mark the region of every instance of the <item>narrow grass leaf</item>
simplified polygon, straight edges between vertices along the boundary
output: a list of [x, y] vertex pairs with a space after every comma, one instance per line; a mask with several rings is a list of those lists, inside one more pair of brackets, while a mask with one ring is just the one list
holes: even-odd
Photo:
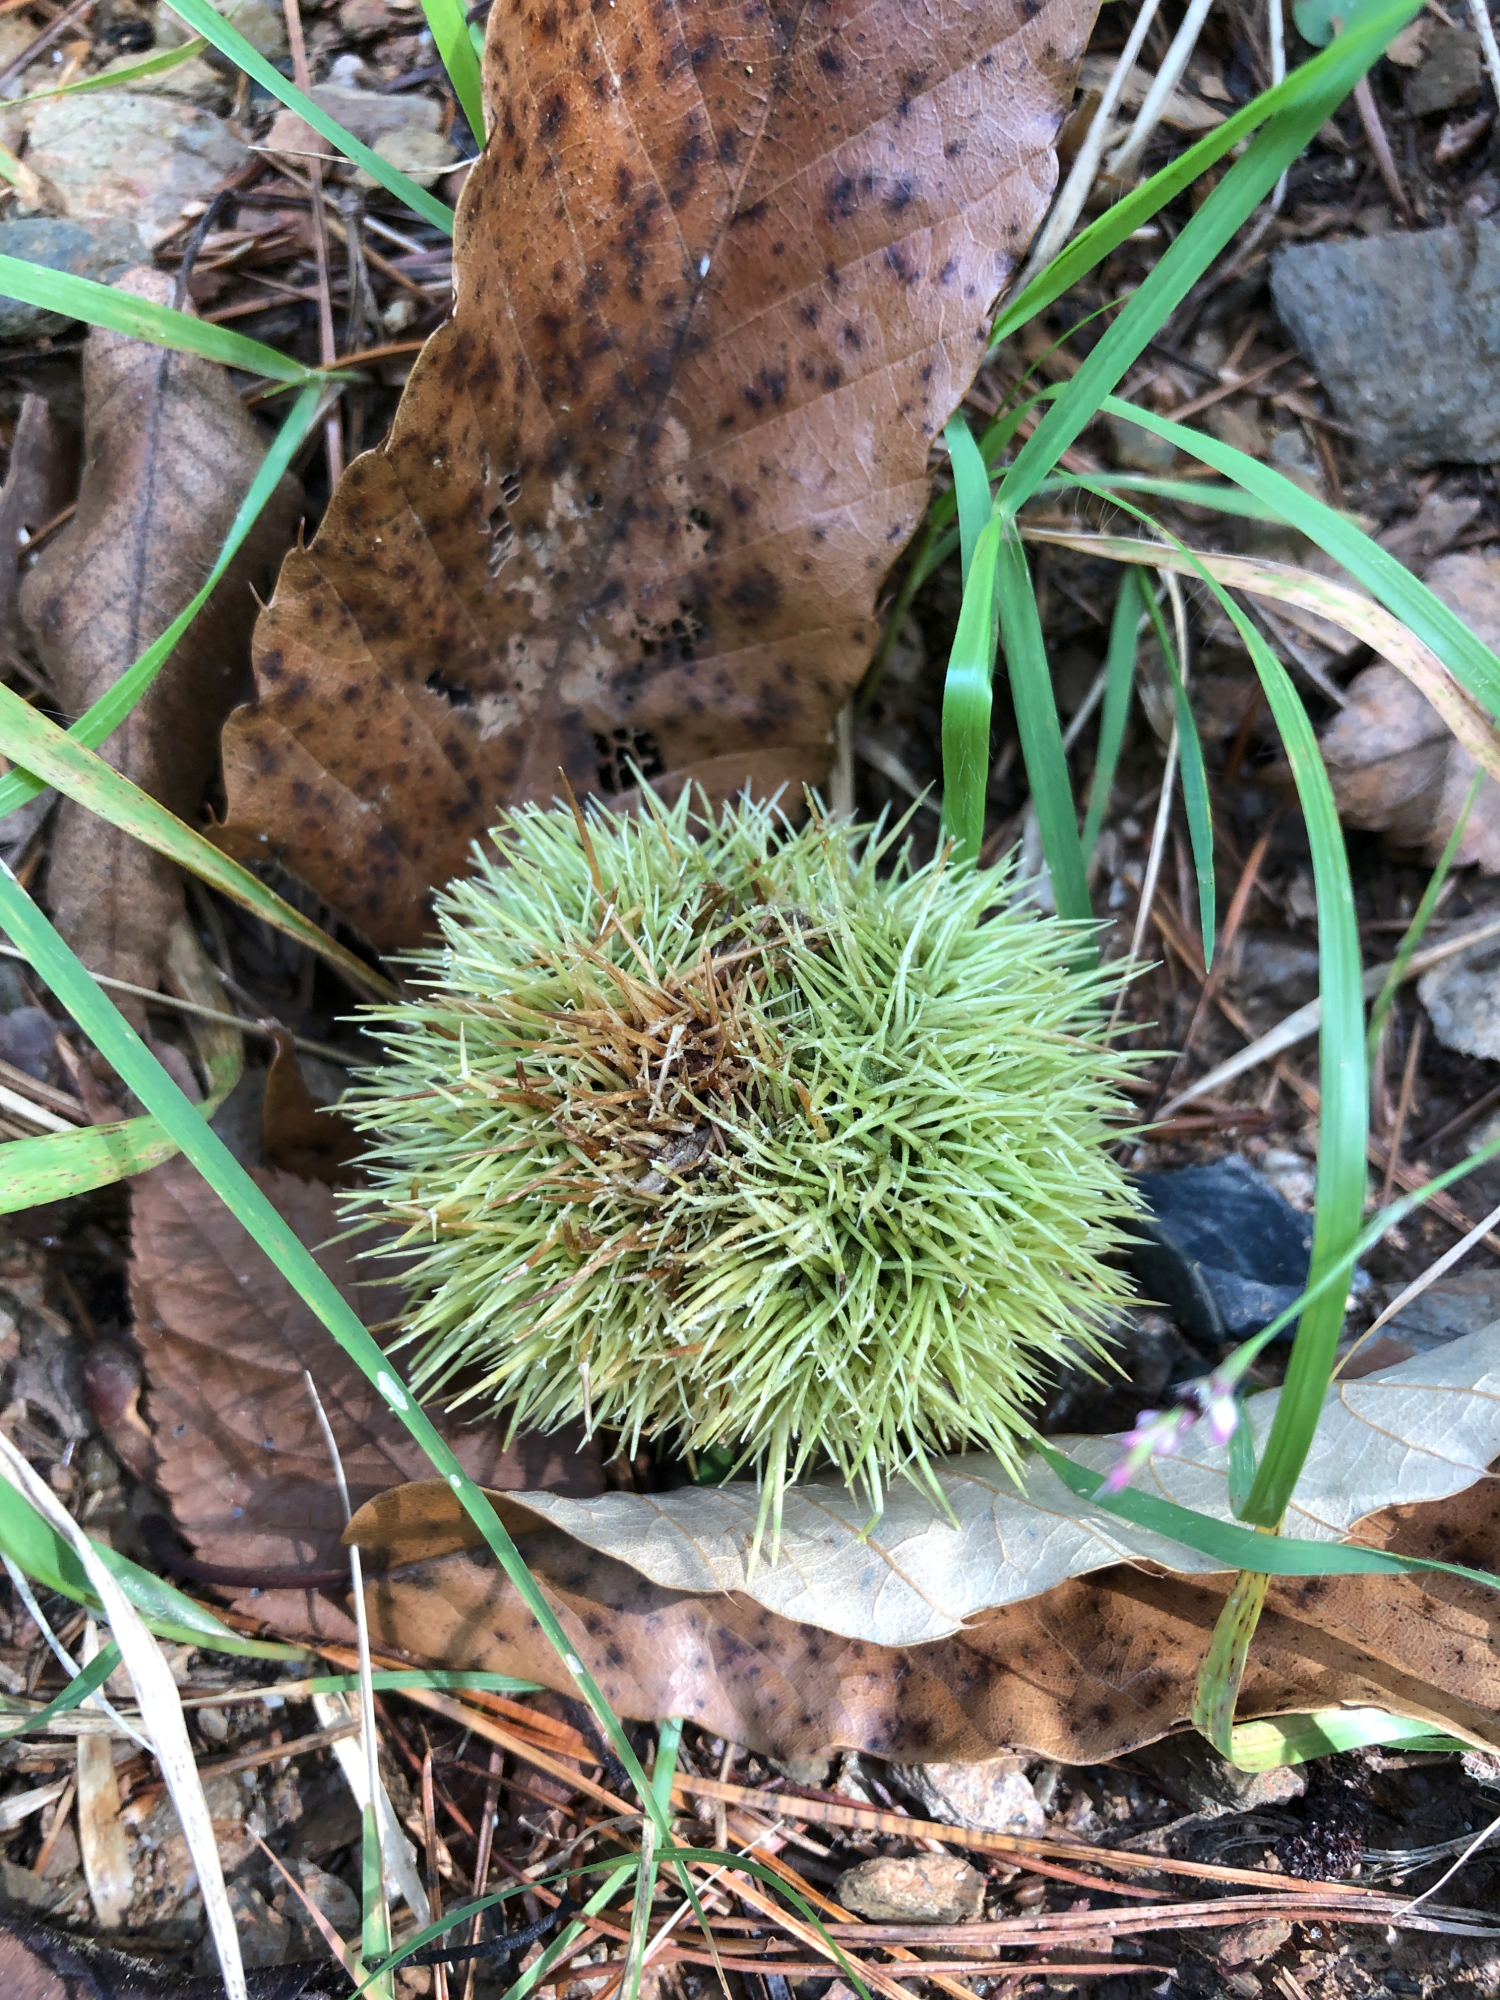
[[[149, 1625], [160, 1636], [226, 1653], [275, 1660], [301, 1660], [306, 1654], [295, 1646], [243, 1637], [222, 1624], [211, 1612], [116, 1551], [97, 1544], [97, 1553]], [[39, 1585], [96, 1610], [103, 1608], [72, 1548], [14, 1488], [0, 1481], [0, 1550]]]
[[1242, 1523], [1221, 1520], [1160, 1497], [1128, 1487], [1117, 1493], [1104, 1492], [1101, 1473], [1072, 1461], [1043, 1438], [1034, 1446], [1056, 1475], [1079, 1499], [1212, 1559], [1224, 1569], [1291, 1577], [1335, 1575], [1445, 1573], [1494, 1589], [1500, 1589], [1500, 1578], [1493, 1573], [1427, 1558], [1408, 1557], [1350, 1542], [1326, 1542], [1261, 1532]]
[[1195, 871], [1205, 969], [1212, 967], [1216, 921], [1216, 889], [1213, 860], [1213, 836], [1209, 786], [1201, 740], [1177, 654], [1153, 591], [1144, 592], [1148, 611], [1173, 687], [1181, 782]]
[[1272, 468], [1206, 434], [1109, 395], [1099, 405], [1104, 412], [1120, 416], [1198, 458], [1265, 504], [1272, 513], [1330, 555], [1427, 646], [1492, 716], [1500, 717], [1500, 659], [1430, 589], [1351, 521]]
[[[88, 747], [97, 748], [115, 731], [143, 696], [224, 575], [301, 446], [319, 420], [334, 390], [321, 377], [300, 389], [235, 516], [217, 558], [200, 590], [152, 645], [67, 730], [69, 736]], [[15, 770], [0, 779], [0, 816], [12, 811], [46, 787], [25, 771]]]
[[1081, 841], [1085, 864], [1091, 859], [1106, 812], [1124, 738], [1136, 666], [1142, 595], [1136, 571], [1129, 568], [1123, 570], [1111, 624], [1105, 667], [1106, 676], [1095, 765]]
[[1238, 1422], [1230, 1437], [1228, 1456], [1228, 1495], [1231, 1508], [1237, 1517], [1243, 1517], [1244, 1507], [1254, 1483], [1256, 1471], [1256, 1455], [1253, 1435], [1250, 1424], [1242, 1420]]
[[[1098, 411], [1103, 400], [1289, 166], [1299, 156], [1383, 46], [1368, 34], [1358, 39], [1351, 31], [1325, 53], [1340, 60], [1317, 89], [1305, 85], [1293, 106], [1270, 121], [1193, 216], [1050, 407], [1002, 480], [996, 504], [1012, 514], [1027, 500]], [[1398, 26], [1409, 14], [1404, 4], [1399, 9], [1375, 9], [1382, 21], [1390, 14]]]
[[166, 306], [116, 290], [108, 285], [8, 255], [0, 255], [0, 294], [160, 346], [193, 353], [252, 374], [297, 385], [328, 380], [329, 376], [306, 366], [253, 339]]
[[118, 1645], [111, 1640], [69, 1683], [63, 1690], [42, 1708], [22, 1718], [0, 1717], [0, 1740], [9, 1741], [24, 1734], [45, 1731], [53, 1721], [75, 1708], [102, 1686], [122, 1660]]
[[0, 1433], [0, 1474], [71, 1547], [102, 1607], [134, 1688], [143, 1723], [177, 1816], [197, 1881], [224, 1985], [225, 2000], [248, 2000], [244, 1968], [215, 1833], [178, 1691], [168, 1661], [96, 1547], [9, 1439]]
[[[1420, 0], [1395, 0], [1395, 4], [1354, 6], [1338, 44], [1298, 68], [1280, 84], [1263, 93], [1110, 208], [1059, 253], [996, 320], [991, 337], [992, 346], [1009, 337], [1070, 288], [1161, 209], [1200, 178], [1262, 124], [1328, 94], [1340, 100], [1398, 32], [1421, 11]], [[1286, 165], [1296, 157], [1299, 147], [1287, 152]]]
[[1035, 594], [1022, 540], [1013, 519], [1001, 522], [995, 587], [1001, 631], [1021, 747], [1059, 916], [1069, 920], [1087, 922], [1091, 917], [1084, 862], [1067, 763]]
[[977, 541], [945, 678], [941, 728], [944, 836], [953, 841], [955, 862], [976, 863], [983, 843], [985, 800], [989, 771], [989, 739], [997, 626], [995, 592], [1000, 526], [998, 519], [989, 520]]
[[1228, 1758], [1239, 1770], [1262, 1771], [1311, 1761], [1320, 1757], [1377, 1745], [1419, 1754], [1467, 1752], [1475, 1745], [1433, 1729], [1431, 1722], [1395, 1715], [1376, 1708], [1332, 1708], [1308, 1713], [1279, 1716], [1236, 1725], [1231, 1734]]
[[953, 497], [959, 519], [962, 584], [967, 585], [979, 537], [990, 517], [991, 501], [988, 469], [961, 410], [950, 418], [945, 430], [953, 481]]
[[461, 0], [422, 0], [423, 11], [436, 48], [459, 105], [475, 139], [482, 145], [485, 133], [480, 61]]
[[0, 109], [22, 104], [30, 106], [57, 98], [117, 88], [129, 88], [145, 79], [168, 72], [199, 56], [208, 45], [203, 37], [195, 37], [177, 47], [153, 52], [137, 61], [113, 70], [83, 78], [55, 89], [33, 92], [16, 99], [0, 100]]
[[1271, 1577], [1263, 1571], [1241, 1571], [1220, 1616], [1198, 1674], [1191, 1718], [1194, 1725], [1224, 1757], [1231, 1754], [1235, 1709], [1251, 1642], [1258, 1624]]
[[1404, 982], [1411, 959], [1419, 948], [1450, 872], [1484, 777], [1483, 772], [1477, 769], [1457, 819], [1392, 960], [1371, 1008], [1367, 1037], [1367, 1057], [1372, 1063], [1399, 986]]
[[86, 808], [215, 887], [334, 966], [359, 989], [392, 997], [394, 992], [389, 982], [263, 884], [250, 870], [235, 862], [113, 767], [30, 706], [11, 690], [0, 686], [0, 753]]
[[[115, 1123], [0, 1144], [0, 1214], [15, 1213], [44, 1203], [70, 1198], [128, 1179], [175, 1156], [179, 1148], [154, 1118], [139, 1116]], [[216, 1092], [195, 1107], [201, 1117], [210, 1118], [219, 1109], [228, 1092]]]
[[62, 1004], [150, 1112], [155, 1115], [245, 1229], [363, 1373], [451, 1487], [599, 1721], [642, 1801], [649, 1801], [649, 1783], [632, 1744], [591, 1674], [577, 1657], [552, 1606], [539, 1589], [489, 1499], [467, 1474], [451, 1447], [393, 1372], [392, 1364], [321, 1267], [132, 1028], [107, 999], [7, 867], [0, 863], [0, 922]]
[[295, 113], [411, 210], [450, 237], [453, 230], [453, 211], [360, 141], [292, 83], [252, 46], [245, 37], [206, 0], [167, 0], [172, 10], [194, 30]]

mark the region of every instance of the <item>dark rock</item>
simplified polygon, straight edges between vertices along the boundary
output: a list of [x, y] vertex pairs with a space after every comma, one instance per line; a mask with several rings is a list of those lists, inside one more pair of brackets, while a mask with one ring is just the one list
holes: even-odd
[[1174, 1802], [1186, 1811], [1208, 1817], [1275, 1806], [1304, 1795], [1307, 1777], [1300, 1766], [1282, 1766], [1259, 1772], [1239, 1770], [1196, 1733], [1168, 1737], [1135, 1752], [1131, 1761], [1148, 1769], [1162, 1784]]
[[1233, 1154], [1207, 1166], [1139, 1176], [1137, 1182], [1149, 1211], [1134, 1224], [1140, 1235], [1131, 1264], [1144, 1294], [1164, 1305], [1183, 1330], [1206, 1345], [1250, 1336], [1295, 1301], [1306, 1284], [1312, 1245], [1312, 1218], [1296, 1211], [1267, 1181]]
[[1277, 312], [1369, 458], [1380, 463], [1487, 462], [1500, 455], [1500, 222], [1486, 219], [1419, 233], [1289, 246], [1273, 262], [1272, 289]]
[[[108, 281], [139, 260], [140, 252], [135, 232], [124, 224], [101, 222], [86, 228], [75, 222], [56, 218], [39, 217], [0, 223], [0, 253], [73, 275]], [[0, 342], [16, 343], [59, 332], [70, 323], [65, 317], [0, 294]]]

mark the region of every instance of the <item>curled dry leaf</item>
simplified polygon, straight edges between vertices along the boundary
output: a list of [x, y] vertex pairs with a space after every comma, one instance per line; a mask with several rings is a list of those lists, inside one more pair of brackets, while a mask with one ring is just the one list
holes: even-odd
[[[1383, 659], [1358, 674], [1347, 689], [1348, 703], [1324, 732], [1320, 743], [1341, 814], [1352, 825], [1384, 831], [1397, 846], [1419, 848], [1428, 860], [1437, 860], [1451, 834], [1469, 793], [1477, 767], [1472, 748], [1456, 737], [1419, 687]], [[1432, 565], [1425, 579], [1431, 589], [1490, 647], [1500, 646], [1500, 556], [1476, 552], [1447, 555]], [[1488, 874], [1500, 874], [1500, 783], [1487, 774], [1475, 798], [1457, 852], [1457, 865], [1477, 864]]]
[[928, 449], [983, 357], [990, 309], [1045, 209], [1057, 172], [1051, 147], [1095, 10], [1092, 0], [976, 0], [966, 7], [912, 6], [905, 0], [685, 9], [614, 0], [609, 8], [492, 8], [484, 64], [493, 130], [461, 198], [455, 240], [455, 312], [418, 358], [388, 444], [351, 465], [309, 550], [291, 553], [255, 638], [256, 698], [224, 731], [229, 849], [279, 858], [382, 948], [409, 944], [425, 929], [429, 889], [458, 874], [500, 806], [573, 787], [628, 797], [636, 769], [666, 786], [696, 778], [714, 798], [825, 777], [833, 721], [870, 657], [876, 589], [924, 510]]
[[[224, 1989], [218, 1982], [198, 1977], [186, 1977], [163, 1968], [156, 1959], [136, 1958], [107, 1948], [89, 1938], [57, 1931], [16, 1909], [0, 1911], [0, 1981], [20, 2000], [211, 2000]], [[249, 1968], [245, 1976], [249, 2000], [300, 2000], [300, 1995], [330, 1995], [347, 1991], [347, 1979], [331, 1960], [293, 1965]]]
[[[299, 1572], [325, 1577], [346, 1569], [327, 1449], [306, 1389], [303, 1370], [312, 1370], [339, 1447], [354, 1505], [429, 1470], [425, 1455], [196, 1170], [179, 1158], [132, 1182], [132, 1290], [136, 1339], [146, 1383], [145, 1413], [155, 1441], [154, 1481], [200, 1563], [231, 1572], [216, 1581], [251, 1592], [257, 1584], [292, 1587]], [[523, 1438], [508, 1450], [495, 1423], [472, 1426], [440, 1418], [471, 1476], [491, 1487], [554, 1486], [585, 1495], [601, 1484], [597, 1451], [568, 1434]], [[328, 1186], [261, 1171], [259, 1185], [355, 1307], [375, 1319], [386, 1309], [387, 1290], [358, 1283], [348, 1242], [330, 1242], [340, 1227]], [[138, 1459], [140, 1442], [128, 1381], [110, 1379], [95, 1406]], [[256, 1591], [246, 1605], [264, 1616], [266, 1600]]]
[[[620, 1715], [641, 1720], [683, 1714], [713, 1733], [776, 1757], [810, 1756], [845, 1747], [913, 1763], [980, 1759], [1014, 1747], [1076, 1763], [1121, 1755], [1182, 1725], [1190, 1715], [1198, 1671], [1228, 1592], [1230, 1578], [1188, 1579], [1123, 1562], [970, 1620], [959, 1633], [920, 1646], [880, 1646], [779, 1617], [739, 1591], [694, 1594], [651, 1583], [636, 1569], [576, 1542], [505, 1498], [499, 1504], [574, 1647]], [[1477, 1585], [1438, 1575], [1273, 1580], [1243, 1683], [1240, 1719], [1353, 1703], [1416, 1717], [1481, 1745], [1500, 1734], [1500, 1596]], [[444, 1667], [501, 1670], [571, 1693], [571, 1683], [515, 1591], [473, 1539], [445, 1487], [389, 1493], [357, 1517], [352, 1531], [382, 1574], [366, 1587], [373, 1633], [382, 1644]], [[1484, 1481], [1454, 1499], [1395, 1509], [1366, 1523], [1363, 1539], [1407, 1553], [1480, 1566], [1491, 1560], [1500, 1523], [1500, 1482]]]
[[[67, 715], [78, 715], [108, 689], [183, 608], [203, 582], [265, 451], [226, 369], [199, 358], [94, 328], [84, 349], [85, 465], [75, 516], [42, 553], [20, 589], [20, 611]], [[301, 494], [289, 478], [281, 483], [231, 569], [130, 717], [102, 748], [105, 757], [180, 816], [195, 824], [214, 760], [217, 732], [244, 678], [253, 610], [250, 584], [264, 584], [291, 534]], [[183, 906], [175, 867], [70, 801], [61, 802], [53, 840], [47, 889], [58, 927], [92, 971], [155, 987], [169, 930]], [[171, 299], [171, 279], [151, 270], [129, 272], [120, 287], [163, 304]]]
[[[634, 1568], [663, 1590], [737, 1592], [781, 1616], [886, 1645], [910, 1645], [955, 1633], [975, 1615], [1038, 1595], [1062, 1582], [1124, 1559], [1144, 1559], [1181, 1573], [1212, 1573], [1217, 1562], [1076, 1498], [1039, 1458], [1027, 1459], [1024, 1491], [985, 1453], [933, 1461], [955, 1520], [950, 1522], [908, 1481], [893, 1482], [883, 1514], [871, 1526], [867, 1502], [837, 1482], [810, 1482], [787, 1488], [779, 1560], [749, 1565], [760, 1492], [750, 1482], [645, 1494], [610, 1492], [579, 1500], [555, 1493], [515, 1495], [507, 1504]], [[1454, 1494], [1481, 1478], [1500, 1451], [1500, 1323], [1422, 1356], [1333, 1387], [1285, 1525], [1290, 1536], [1333, 1542], [1378, 1507]], [[1227, 1491], [1228, 1451], [1195, 1434], [1177, 1457], [1155, 1460], [1151, 1475], [1163, 1496], [1221, 1520], [1232, 1520]], [[1080, 1462], [1104, 1472], [1120, 1455], [1116, 1439], [1074, 1437], [1054, 1441]], [[1260, 1447], [1273, 1419], [1280, 1392], [1253, 1397], [1246, 1414]]]

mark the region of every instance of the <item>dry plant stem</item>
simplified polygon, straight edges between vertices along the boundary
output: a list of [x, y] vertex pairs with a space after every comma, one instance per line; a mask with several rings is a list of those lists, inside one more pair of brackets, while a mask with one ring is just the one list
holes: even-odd
[[[249, 1019], [206, 1007], [187, 999], [95, 973], [90, 973], [96, 984], [108, 990], [124, 992], [145, 999], [155, 1008], [217, 1022], [247, 1033], [270, 1039], [285, 1031], [278, 1022]], [[345, 1067], [363, 1060], [360, 1055], [314, 1040], [292, 1036], [293, 1045], [301, 1051]], [[0, 944], [0, 956], [25, 962], [25, 954], [8, 944]], [[81, 1120], [74, 1118], [67, 1125], [48, 1129], [68, 1129]], [[36, 1119], [36, 1112], [29, 1108], [24, 1115]], [[0, 1093], [0, 1105], [6, 1102], [4, 1095]]]
[[1114, 114], [1158, 8], [1159, 0], [1143, 0], [1119, 59], [1107, 83], [1097, 111], [1067, 179], [1019, 277], [1010, 289], [1012, 296], [1019, 296], [1044, 266], [1065, 246], [1087, 202], [1113, 125]]
[[1354, 98], [1368, 142], [1382, 180], [1403, 222], [1409, 227], [1415, 226], [1415, 218], [1399, 175], [1389, 141], [1384, 129], [1367, 75], [1355, 87]]
[[[1224, 1085], [1317, 1034], [1321, 1020], [1321, 1000], [1314, 1000], [1285, 1018], [1279, 1025], [1175, 1096], [1159, 1111], [1165, 1118], [1198, 1097], [1215, 1095]], [[1408, 980], [1500, 934], [1500, 918], [1495, 918], [1413, 954], [1404, 973]], [[1372, 999], [1379, 990], [1391, 965], [1387, 962], [1366, 969], [1362, 982], [1365, 996]]]
[[1105, 163], [1105, 171], [1111, 178], [1122, 179], [1132, 171], [1144, 152], [1160, 121], [1167, 102], [1181, 80], [1214, 0], [1191, 0], [1159, 73], [1147, 94], [1129, 134]]
[[1496, 101], [1500, 105], [1500, 50], [1488, 9], [1487, 0], [1469, 0], [1469, 11], [1480, 42], [1489, 79]]
[[[1269, 60], [1272, 88], [1277, 87], [1286, 79], [1286, 56], [1284, 0], [1267, 0]], [[1279, 213], [1283, 204], [1288, 184], [1288, 173], [1283, 172], [1271, 195], [1265, 220], [1266, 224]]]
[[1389, 1156], [1383, 1180], [1378, 1206], [1382, 1208], [1388, 1204], [1397, 1170], [1414, 1091], [1424, 1031], [1424, 1018], [1418, 1015], [1412, 1029], [1394, 1118], [1388, 1140]]
[[[313, 156], [308, 162], [311, 203], [310, 211], [317, 273], [320, 356], [324, 367], [335, 364], [337, 352], [331, 297], [327, 220], [324, 197], [321, 157]], [[282, 0], [295, 85], [306, 94], [312, 89], [300, 16], [299, 0]], [[325, 419], [325, 442], [330, 490], [337, 484], [345, 468], [340, 414], [336, 405]]]
[[0, 74], [0, 97], [5, 96], [33, 62], [56, 42], [67, 29], [85, 17], [92, 9], [95, 0], [72, 0]]
[[[436, 1830], [432, 1748], [429, 1740], [426, 1745], [421, 1765], [421, 1800], [428, 1899], [428, 1913], [430, 1921], [437, 1922], [444, 1912], [441, 1882], [437, 1863], [438, 1839]], [[440, 1964], [433, 1968], [433, 1987], [435, 2000], [447, 2000], [447, 1968]]]
[[1161, 1096], [1167, 1093], [1183, 1060], [1189, 1055], [1206, 1008], [1218, 995], [1228, 957], [1235, 943], [1267, 853], [1276, 823], [1274, 815], [1251, 851], [1234, 890], [1216, 948], [1213, 967], [1209, 970], [1179, 1050], [1161, 1087]]
[[[500, 1792], [500, 1783], [503, 1770], [503, 1757], [498, 1749], [492, 1748], [490, 1754], [490, 1776], [485, 1792], [482, 1817], [478, 1833], [472, 1894], [477, 1901], [486, 1893], [490, 1870], [495, 1822]], [[465, 1979], [464, 2000], [473, 2000], [476, 1961], [471, 1961]], [[482, 1926], [482, 1916], [477, 1916], [471, 1921], [469, 1942], [472, 1947], [479, 1944]]]

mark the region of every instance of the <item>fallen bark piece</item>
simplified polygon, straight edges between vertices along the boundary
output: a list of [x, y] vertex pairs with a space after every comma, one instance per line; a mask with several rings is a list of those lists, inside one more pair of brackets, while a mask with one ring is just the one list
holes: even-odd
[[877, 1857], [847, 1870], [837, 1879], [836, 1898], [843, 1906], [875, 1921], [908, 1921], [950, 1924], [975, 1920], [982, 1914], [986, 1879], [975, 1867], [952, 1855], [923, 1855], [911, 1858]]
[[226, 848], [282, 861], [381, 948], [407, 946], [427, 928], [430, 890], [461, 872], [501, 806], [573, 789], [629, 800], [640, 777], [674, 792], [697, 780], [713, 798], [821, 782], [832, 760], [832, 724], [871, 656], [877, 590], [926, 508], [928, 450], [984, 358], [991, 310], [1049, 201], [1056, 171], [1053, 143], [1096, 9], [1093, 0], [982, 0], [951, 10], [880, 0], [863, 9], [682, 9], [625, 0], [606, 8], [492, 8], [483, 63], [493, 129], [461, 197], [455, 235], [455, 313], [418, 357], [388, 443], [350, 466], [310, 547], [290, 554], [255, 642], [256, 700], [225, 727]]

